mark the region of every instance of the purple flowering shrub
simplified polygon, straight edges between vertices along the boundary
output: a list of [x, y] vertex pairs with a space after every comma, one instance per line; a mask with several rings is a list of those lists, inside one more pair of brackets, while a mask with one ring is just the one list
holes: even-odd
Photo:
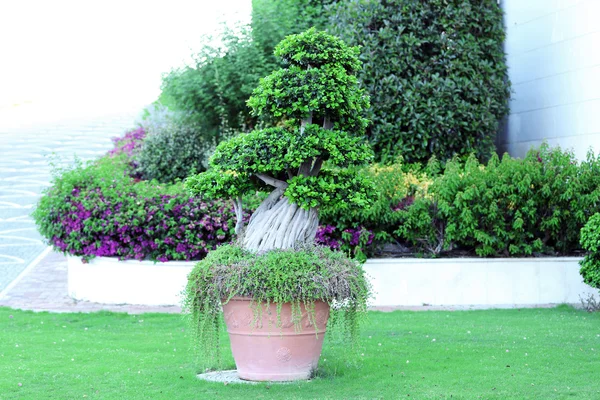
[[331, 225], [323, 225], [318, 228], [315, 240], [317, 244], [328, 246], [330, 249], [343, 251], [353, 257], [363, 261], [366, 260], [366, 249], [373, 243], [374, 235], [373, 231], [360, 226], [355, 228], [339, 229]]
[[114, 137], [111, 139], [114, 144], [114, 148], [107, 153], [111, 158], [123, 154], [127, 157], [129, 166], [128, 173], [133, 177], [137, 179], [141, 179], [141, 175], [138, 171], [139, 167], [139, 162], [137, 161], [135, 156], [141, 151], [143, 142], [146, 137], [146, 132], [142, 126], [128, 131], [121, 137]]
[[121, 259], [145, 259], [161, 261], [176, 260], [199, 260], [219, 244], [233, 241], [235, 215], [230, 204], [218, 201], [207, 202], [189, 195], [181, 183], [166, 185], [143, 181], [138, 183], [127, 172], [128, 158], [123, 154], [112, 157], [106, 157], [85, 165], [80, 164], [55, 176], [52, 186], [46, 190], [33, 215], [40, 232], [54, 248], [64, 253], [83, 257], [87, 260], [97, 256], [115, 256]]
[[111, 156], [114, 156], [125, 153], [131, 160], [137, 152], [141, 149], [143, 141], [147, 135], [143, 127], [139, 127], [128, 131], [121, 137], [113, 137], [112, 140], [115, 146], [115, 147], [107, 153]]

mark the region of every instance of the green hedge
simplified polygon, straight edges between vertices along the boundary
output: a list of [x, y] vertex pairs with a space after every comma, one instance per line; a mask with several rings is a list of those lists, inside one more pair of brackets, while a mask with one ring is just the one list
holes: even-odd
[[[493, 156], [487, 164], [480, 164], [473, 155], [464, 161], [457, 158], [448, 162], [442, 171], [438, 161], [433, 158], [425, 168], [397, 163], [392, 165], [375, 165], [359, 170], [356, 174], [366, 174], [375, 183], [375, 190], [372, 194], [374, 205], [366, 210], [345, 210], [335, 205], [321, 209], [321, 223], [327, 226], [328, 236], [320, 241], [339, 239], [339, 233], [349, 229], [367, 229], [376, 240], [365, 250], [369, 254], [376, 253], [381, 244], [398, 243], [408, 253], [434, 256], [455, 254], [488, 257], [535, 256], [542, 255], [571, 255], [581, 253], [580, 232], [592, 214], [600, 212], [600, 157], [590, 152], [586, 160], [579, 162], [572, 152], [544, 145], [538, 149], [532, 149], [524, 159]], [[589, 245], [589, 241], [582, 244], [584, 249]]]
[[539, 254], [571, 254], [579, 249], [580, 230], [592, 214], [600, 209], [600, 157], [595, 157], [590, 153], [585, 161], [579, 163], [573, 153], [544, 145], [538, 150], [531, 150], [524, 159], [515, 159], [505, 155], [501, 160], [495, 155], [485, 167], [472, 156], [465, 163], [455, 160], [448, 162], [443, 174], [436, 178], [429, 188], [427, 196], [417, 198], [412, 206], [401, 212], [403, 216], [395, 235], [423, 249], [434, 253], [459, 248], [474, 252], [480, 256], [523, 256]]
[[600, 213], [593, 215], [581, 231], [581, 244], [584, 249], [589, 252], [581, 263], [581, 267], [580, 272], [584, 280], [584, 282], [593, 287], [600, 289]]
[[373, 122], [368, 133], [379, 160], [389, 161], [401, 154], [407, 162], [425, 161], [433, 154], [443, 161], [456, 155], [466, 156], [473, 151], [481, 161], [488, 159], [494, 151], [494, 141], [499, 121], [507, 112], [507, 102], [510, 91], [502, 46], [505, 35], [502, 22], [502, 12], [496, 0], [348, 0], [331, 7], [330, 30], [349, 44], [361, 46], [362, 73], [359, 77], [371, 97], [372, 109], [368, 118]]

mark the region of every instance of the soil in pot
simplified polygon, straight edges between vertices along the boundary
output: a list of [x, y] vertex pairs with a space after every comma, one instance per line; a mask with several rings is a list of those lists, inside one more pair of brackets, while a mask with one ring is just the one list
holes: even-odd
[[309, 379], [316, 369], [321, 352], [329, 314], [329, 305], [321, 301], [314, 302], [315, 310], [314, 319], [316, 323], [316, 327], [312, 322], [306, 310], [302, 304], [301, 331], [296, 331], [292, 318], [291, 303], [283, 303], [281, 313], [281, 327], [277, 327], [277, 308], [276, 304], [262, 305], [263, 312], [259, 319], [255, 322], [250, 298], [241, 298], [235, 297], [223, 306], [225, 320], [230, 339], [232, 351], [240, 378], [245, 380], [258, 381], [288, 381]]

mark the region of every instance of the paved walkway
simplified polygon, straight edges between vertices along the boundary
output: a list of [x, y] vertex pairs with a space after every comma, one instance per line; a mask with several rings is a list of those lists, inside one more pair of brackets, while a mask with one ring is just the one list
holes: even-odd
[[116, 112], [106, 115], [75, 118], [71, 117], [47, 122], [40, 121], [34, 122], [26, 114], [27, 110], [18, 110], [23, 115], [10, 119], [16, 112], [9, 116], [0, 114], [0, 291], [6, 288], [46, 247], [37, 231], [30, 215], [45, 188], [49, 186], [51, 168], [49, 164], [52, 158], [63, 164], [71, 163], [75, 155], [82, 160], [97, 158], [112, 147], [111, 137], [119, 136], [127, 129], [134, 127], [134, 121], [140, 112]]

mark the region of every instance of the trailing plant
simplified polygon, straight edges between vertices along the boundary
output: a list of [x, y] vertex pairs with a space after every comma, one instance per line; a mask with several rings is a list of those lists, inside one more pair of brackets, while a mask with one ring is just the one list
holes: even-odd
[[508, 111], [509, 85], [503, 45], [505, 36], [500, 5], [496, 1], [452, 0], [411, 1], [403, 0], [350, 0], [337, 3], [331, 10], [329, 29], [350, 44], [362, 46], [360, 60], [364, 63], [358, 77], [370, 96], [372, 104], [368, 117], [372, 122], [368, 134], [378, 160], [389, 162], [400, 154], [408, 162], [424, 162], [432, 155], [443, 161], [450, 159], [455, 155], [466, 156], [473, 152], [479, 160], [487, 160], [494, 151], [494, 140], [499, 122]]
[[72, 167], [55, 169], [50, 187], [45, 190], [33, 215], [40, 234], [58, 251], [88, 260], [97, 256], [114, 256], [123, 259], [146, 259], [158, 261], [179, 260], [199, 260], [218, 244], [232, 242], [235, 216], [231, 207], [222, 201], [204, 201], [197, 197], [190, 196], [181, 183], [170, 185], [163, 185], [156, 182], [140, 182], [132, 176], [127, 154], [120, 154], [85, 164], [77, 161]]
[[581, 245], [588, 253], [580, 263], [581, 267], [580, 272], [585, 283], [595, 288], [600, 289], [600, 213], [595, 213], [589, 220], [581, 230]]
[[198, 351], [207, 367], [217, 367], [220, 363], [221, 304], [236, 296], [251, 297], [254, 317], [251, 326], [256, 327], [263, 311], [263, 305], [276, 304], [278, 312], [273, 323], [274, 330], [282, 327], [280, 313], [282, 303], [291, 303], [292, 317], [296, 330], [301, 330], [301, 305], [307, 308], [309, 321], [315, 321], [313, 302], [321, 300], [332, 304], [328, 329], [339, 329], [353, 344], [357, 339], [360, 315], [364, 315], [371, 288], [359, 263], [348, 258], [342, 253], [323, 247], [303, 244], [295, 248], [275, 249], [260, 254], [237, 245], [224, 245], [209, 253], [205, 259], [198, 263], [190, 275], [184, 298], [184, 309], [189, 313], [198, 341]]

